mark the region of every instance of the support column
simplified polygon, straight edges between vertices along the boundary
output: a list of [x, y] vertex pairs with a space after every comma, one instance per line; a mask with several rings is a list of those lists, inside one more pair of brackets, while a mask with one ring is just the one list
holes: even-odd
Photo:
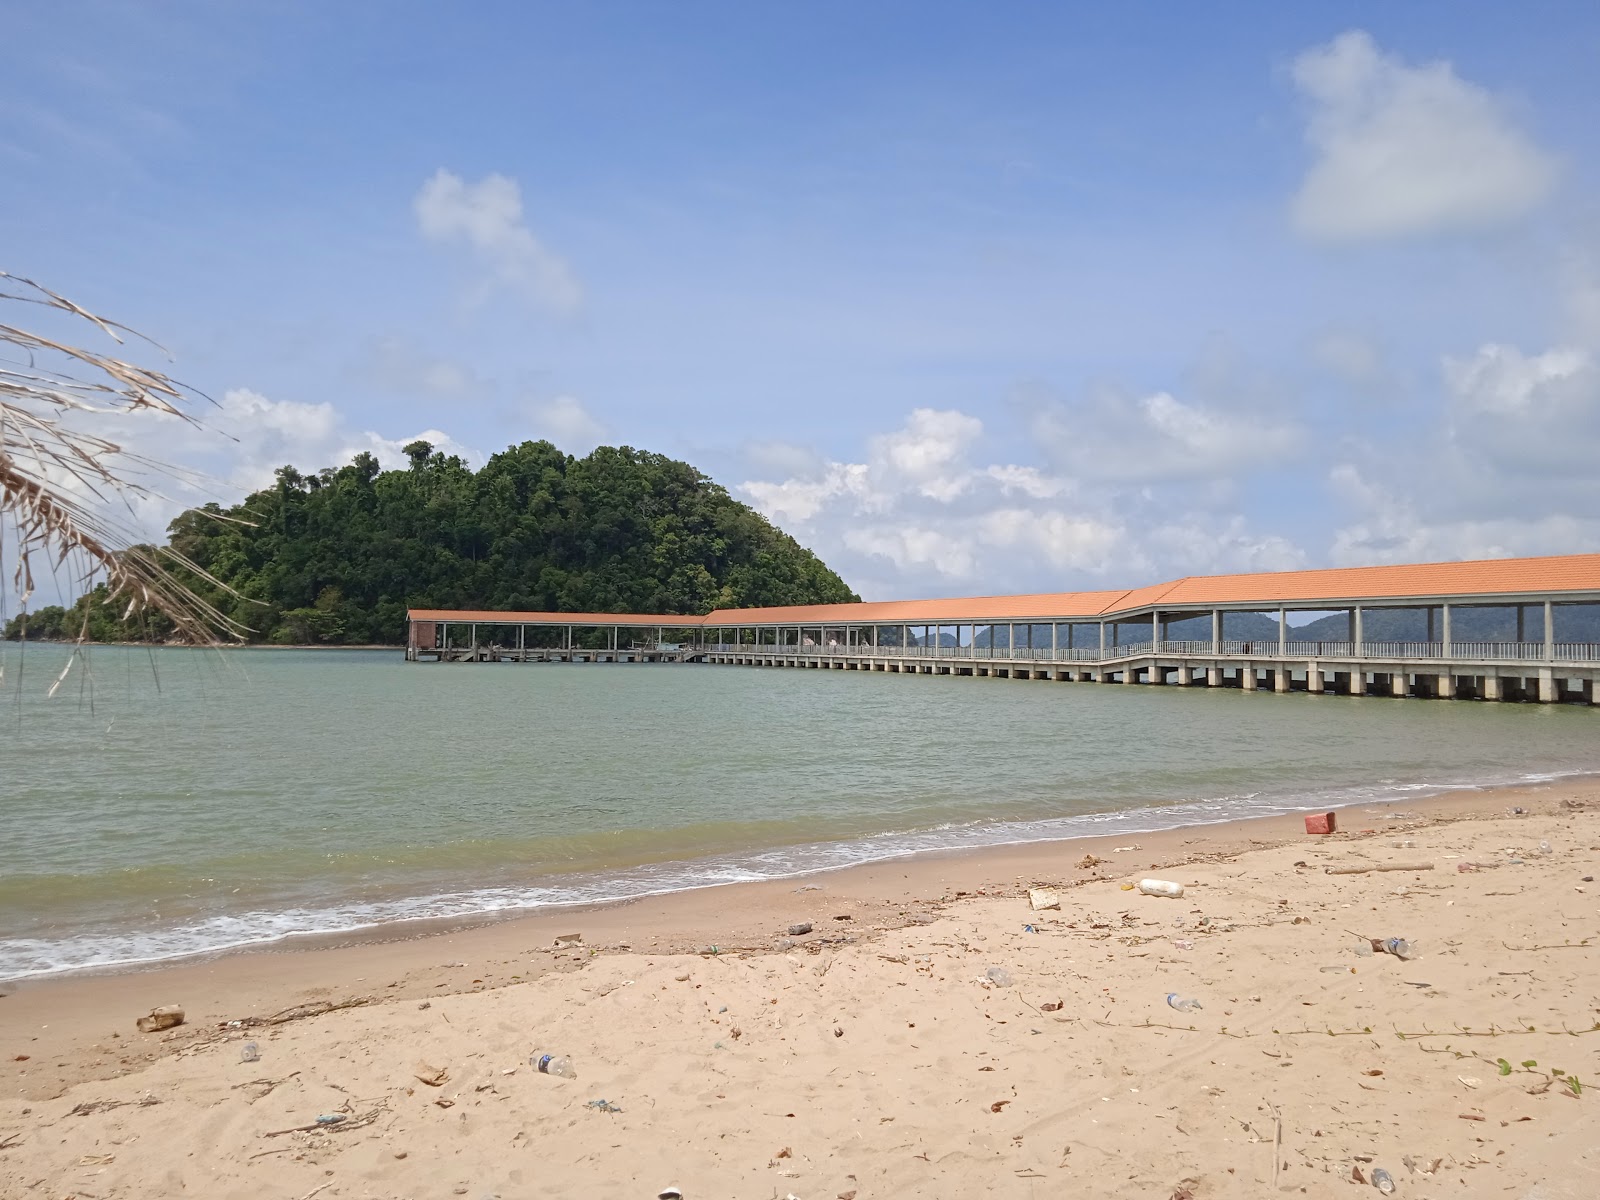
[[1013, 621], [1008, 624], [1008, 656], [1014, 659], [1015, 643], [1015, 625]]
[[1158, 654], [1162, 651], [1163, 633], [1161, 617], [1159, 611], [1153, 610], [1152, 615], [1152, 652]]
[[1125, 667], [1123, 673], [1124, 675], [1123, 684], [1134, 684], [1137, 680], [1137, 669], [1131, 664]]
[[[1544, 615], [1544, 661], [1549, 662], [1554, 662], [1554, 656], [1553, 602], [1548, 600], [1543, 603]], [[1543, 687], [1541, 682], [1541, 692]]]
[[[1292, 674], [1288, 664], [1280, 659], [1274, 674], [1274, 689], [1276, 693], [1286, 693], [1291, 690]], [[1280, 624], [1280, 637], [1282, 628]]]
[[1286, 610], [1280, 606], [1278, 613], [1278, 654], [1280, 658], [1286, 654], [1287, 633]]
[[1178, 667], [1175, 676], [1175, 682], [1176, 686], [1185, 687], [1190, 685], [1192, 673], [1191, 669], [1188, 665], [1184, 664]]
[[1499, 701], [1503, 699], [1502, 683], [1501, 678], [1496, 674], [1490, 674], [1485, 677], [1484, 682], [1483, 694], [1486, 701]]
[[1240, 668], [1241, 674], [1241, 683], [1243, 690], [1252, 692], [1257, 690], [1258, 684], [1257, 672], [1253, 664], [1246, 664]]
[[1322, 694], [1325, 689], [1323, 673], [1319, 663], [1313, 662], [1307, 664], [1307, 670], [1308, 692], [1315, 694]]
[[1364, 655], [1363, 605], [1356, 605], [1353, 611], [1353, 653], [1358, 658]]
[[1051, 657], [1052, 661], [1056, 661], [1059, 655], [1058, 638], [1058, 624], [1052, 620], [1051, 627]]
[[1211, 616], [1211, 652], [1214, 656], [1221, 654], [1222, 628], [1222, 611], [1213, 609]]
[[[1539, 703], [1555, 703], [1558, 699], [1556, 680], [1553, 668], [1546, 667], [1539, 669], [1538, 678]], [[1549, 629], [1548, 616], [1549, 602], [1546, 602], [1547, 614], [1547, 630]]]
[[1391, 694], [1395, 697], [1404, 697], [1408, 695], [1408, 675], [1403, 671], [1393, 673], [1391, 684]]
[[1208, 687], [1217, 688], [1222, 686], [1222, 668], [1215, 666], [1207, 667], [1206, 674], [1206, 682]]
[[1099, 624], [1099, 656], [1102, 661], [1106, 656], [1106, 645], [1105, 622], [1101, 621]]
[[1441, 605], [1441, 623], [1442, 649], [1443, 657], [1448, 660], [1452, 657], [1452, 610], [1450, 604], [1445, 603]]
[[1436, 675], [1436, 698], [1451, 700], [1455, 699], [1455, 678], [1452, 672], [1447, 670]]
[[1366, 672], [1357, 663], [1350, 675], [1350, 695], [1355, 696], [1366, 695]]

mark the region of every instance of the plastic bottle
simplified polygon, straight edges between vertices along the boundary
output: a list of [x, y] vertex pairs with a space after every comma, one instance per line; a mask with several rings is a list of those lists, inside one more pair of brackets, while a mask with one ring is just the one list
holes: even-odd
[[1541, 840], [1538, 845], [1538, 852], [1542, 855], [1550, 855], [1553, 851], [1551, 844], [1548, 840]]
[[575, 1067], [567, 1056], [534, 1053], [530, 1058], [530, 1062], [539, 1072], [568, 1079], [577, 1079], [577, 1073]]
[[1184, 888], [1182, 884], [1170, 881], [1149, 878], [1140, 881], [1137, 886], [1142, 894], [1167, 898], [1182, 898], [1184, 894]]
[[261, 1056], [258, 1043], [254, 1041], [249, 1041], [242, 1046], [240, 1054], [241, 1062], [249, 1063], [258, 1062]]
[[1385, 1194], [1392, 1193], [1395, 1189], [1395, 1184], [1393, 1178], [1387, 1170], [1381, 1167], [1373, 1169], [1371, 1183], [1381, 1192]]
[[1409, 942], [1404, 938], [1392, 937], [1385, 940], [1382, 945], [1385, 952], [1403, 960], [1414, 957], [1415, 951]]
[[1176, 992], [1166, 994], [1166, 1002], [1173, 1009], [1184, 1012], [1201, 1011], [1203, 1006], [1197, 999], [1184, 997], [1180, 997]]

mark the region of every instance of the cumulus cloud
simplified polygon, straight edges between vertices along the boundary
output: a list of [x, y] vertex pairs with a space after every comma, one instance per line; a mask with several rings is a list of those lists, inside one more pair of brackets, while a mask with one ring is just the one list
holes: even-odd
[[1302, 54], [1293, 64], [1292, 80], [1312, 105], [1306, 137], [1316, 156], [1292, 204], [1292, 222], [1303, 234], [1320, 239], [1351, 240], [1485, 229], [1522, 216], [1543, 201], [1556, 183], [1557, 163], [1514, 124], [1503, 103], [1482, 87], [1460, 78], [1448, 61], [1410, 65], [1382, 51], [1367, 32], [1351, 31]]
[[983, 462], [984, 428], [979, 418], [954, 410], [916, 409], [896, 429], [867, 438], [863, 462], [809, 461], [802, 455], [779, 456], [803, 468], [786, 478], [749, 480], [734, 489], [766, 515], [802, 539], [868, 596], [928, 595], [1126, 585], [1162, 574], [1215, 569], [1269, 569], [1302, 564], [1305, 556], [1287, 540], [1252, 533], [1240, 517], [1184, 508], [1169, 494], [1152, 501], [1119, 486], [1086, 486], [1084, 481], [1034, 463]]
[[569, 454], [585, 454], [601, 443], [608, 433], [605, 425], [596, 418], [573, 396], [559, 396], [547, 401], [533, 402], [527, 406], [534, 436], [547, 439]]
[[95, 430], [134, 455], [181, 468], [178, 478], [149, 480], [155, 494], [135, 504], [134, 522], [142, 538], [160, 537], [169, 521], [183, 509], [211, 501], [230, 504], [271, 483], [278, 467], [291, 464], [306, 473], [344, 465], [362, 451], [373, 453], [386, 470], [407, 465], [402, 446], [421, 438], [447, 454], [455, 454], [478, 466], [483, 456], [436, 428], [394, 438], [352, 426], [332, 404], [272, 399], [251, 388], [235, 388], [224, 393], [217, 410], [205, 414], [206, 427], [197, 427], [176, 418], [139, 413], [97, 417]]
[[556, 312], [570, 313], [582, 303], [582, 288], [568, 264], [539, 240], [525, 223], [520, 185], [514, 180], [499, 174], [489, 174], [474, 184], [441, 167], [424, 183], [414, 200], [414, 213], [422, 236], [441, 244], [465, 246], [491, 282], [519, 291]]

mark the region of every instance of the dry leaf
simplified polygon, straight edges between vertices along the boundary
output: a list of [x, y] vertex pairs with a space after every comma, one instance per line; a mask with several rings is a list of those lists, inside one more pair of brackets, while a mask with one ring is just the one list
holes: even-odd
[[1012, 1101], [1007, 1100], [1003, 1100], [992, 1103], [989, 1110], [993, 1113], [997, 1113], [1001, 1112], [1003, 1108]]

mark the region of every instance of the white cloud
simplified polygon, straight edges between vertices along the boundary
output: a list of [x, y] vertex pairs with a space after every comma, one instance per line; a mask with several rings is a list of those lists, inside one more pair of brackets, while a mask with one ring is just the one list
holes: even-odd
[[1132, 483], [1151, 483], [1228, 477], [1246, 463], [1281, 459], [1298, 451], [1304, 437], [1299, 427], [1265, 412], [1236, 411], [1179, 399], [1164, 391], [1139, 398], [1113, 389], [1103, 389], [1082, 403], [1047, 401], [1034, 407], [1030, 428], [1037, 442], [1079, 479]]
[[1051, 499], [1071, 489], [1071, 481], [1046, 474], [1036, 467], [1006, 464], [989, 466], [985, 471], [986, 475], [1000, 484], [1002, 494], [1009, 495], [1018, 492], [1036, 499]]
[[[1240, 518], [1192, 510], [1170, 493], [1150, 498], [1109, 485], [1087, 493], [1081, 480], [1026, 463], [972, 464], [972, 455], [985, 436], [981, 420], [954, 410], [917, 409], [896, 430], [867, 438], [865, 462], [827, 462], [812, 468], [799, 456], [788, 456], [806, 469], [784, 479], [747, 481], [734, 490], [810, 546], [869, 597], [1073, 589], [1085, 586], [1119, 586], [1196, 569], [1262, 569], [1303, 563], [1304, 555], [1284, 539], [1252, 534]], [[1191, 428], [1185, 415], [1154, 404], [1159, 419], [1178, 428], [1172, 437], [1187, 444], [1206, 445], [1216, 432]]]
[[375, 432], [351, 429], [332, 405], [273, 400], [249, 388], [239, 388], [226, 392], [213, 425], [238, 441], [231, 450], [216, 448], [214, 440], [196, 432], [183, 439], [183, 447], [190, 455], [203, 456], [208, 452], [220, 457], [222, 470], [215, 473], [232, 487], [246, 491], [258, 489], [271, 482], [278, 467], [291, 464], [307, 474], [347, 464], [358, 452], [372, 452], [386, 470], [408, 465], [401, 447], [418, 439], [431, 442], [435, 449], [480, 464], [483, 457], [435, 428], [405, 437], [387, 438]]
[[1594, 505], [1594, 464], [1600, 460], [1600, 367], [1588, 351], [1559, 346], [1531, 356], [1508, 344], [1487, 344], [1472, 355], [1442, 360], [1443, 401], [1433, 424], [1407, 438], [1403, 448], [1380, 441], [1334, 466], [1329, 477], [1331, 488], [1347, 512], [1330, 551], [1337, 562], [1348, 563], [1576, 552], [1600, 548], [1600, 514]]
[[1458, 403], [1478, 412], [1503, 415], [1534, 415], [1540, 410], [1561, 403], [1571, 384], [1583, 385], [1584, 377], [1593, 374], [1594, 365], [1588, 353], [1578, 348], [1558, 347], [1529, 358], [1513, 346], [1486, 344], [1470, 359], [1445, 358], [1442, 371]]
[[1381, 50], [1366, 32], [1350, 31], [1301, 55], [1293, 64], [1293, 81], [1312, 104], [1306, 138], [1317, 155], [1292, 204], [1292, 221], [1303, 234], [1328, 240], [1350, 240], [1484, 229], [1517, 218], [1537, 206], [1552, 190], [1557, 176], [1556, 162], [1513, 123], [1503, 104], [1485, 89], [1458, 77], [1448, 61], [1410, 66]]
[[575, 397], [559, 396], [547, 401], [531, 403], [527, 408], [536, 437], [548, 439], [568, 454], [586, 454], [602, 442], [608, 434], [605, 425], [593, 416]]
[[250, 388], [237, 388], [225, 392], [217, 409], [196, 413], [207, 422], [202, 428], [175, 418], [143, 413], [96, 417], [95, 432], [120, 444], [128, 453], [181, 468], [179, 478], [149, 480], [156, 494], [135, 504], [134, 519], [142, 538], [160, 537], [169, 521], [183, 509], [210, 501], [231, 504], [272, 483], [277, 468], [290, 464], [306, 474], [345, 465], [359, 452], [372, 452], [386, 470], [408, 465], [401, 447], [419, 439], [480, 466], [484, 457], [436, 428], [396, 439], [351, 426], [332, 404], [274, 400]]
[[819, 514], [831, 501], [848, 497], [862, 510], [871, 510], [875, 505], [867, 464], [825, 463], [817, 476], [802, 475], [775, 482], [749, 481], [740, 486], [751, 497], [756, 507], [775, 521], [807, 522]]
[[421, 234], [437, 243], [466, 245], [494, 281], [520, 291], [556, 312], [574, 312], [582, 303], [582, 289], [568, 264], [543, 244], [525, 224], [520, 186], [513, 179], [494, 173], [473, 184], [441, 167], [426, 181], [414, 200], [414, 210]]

